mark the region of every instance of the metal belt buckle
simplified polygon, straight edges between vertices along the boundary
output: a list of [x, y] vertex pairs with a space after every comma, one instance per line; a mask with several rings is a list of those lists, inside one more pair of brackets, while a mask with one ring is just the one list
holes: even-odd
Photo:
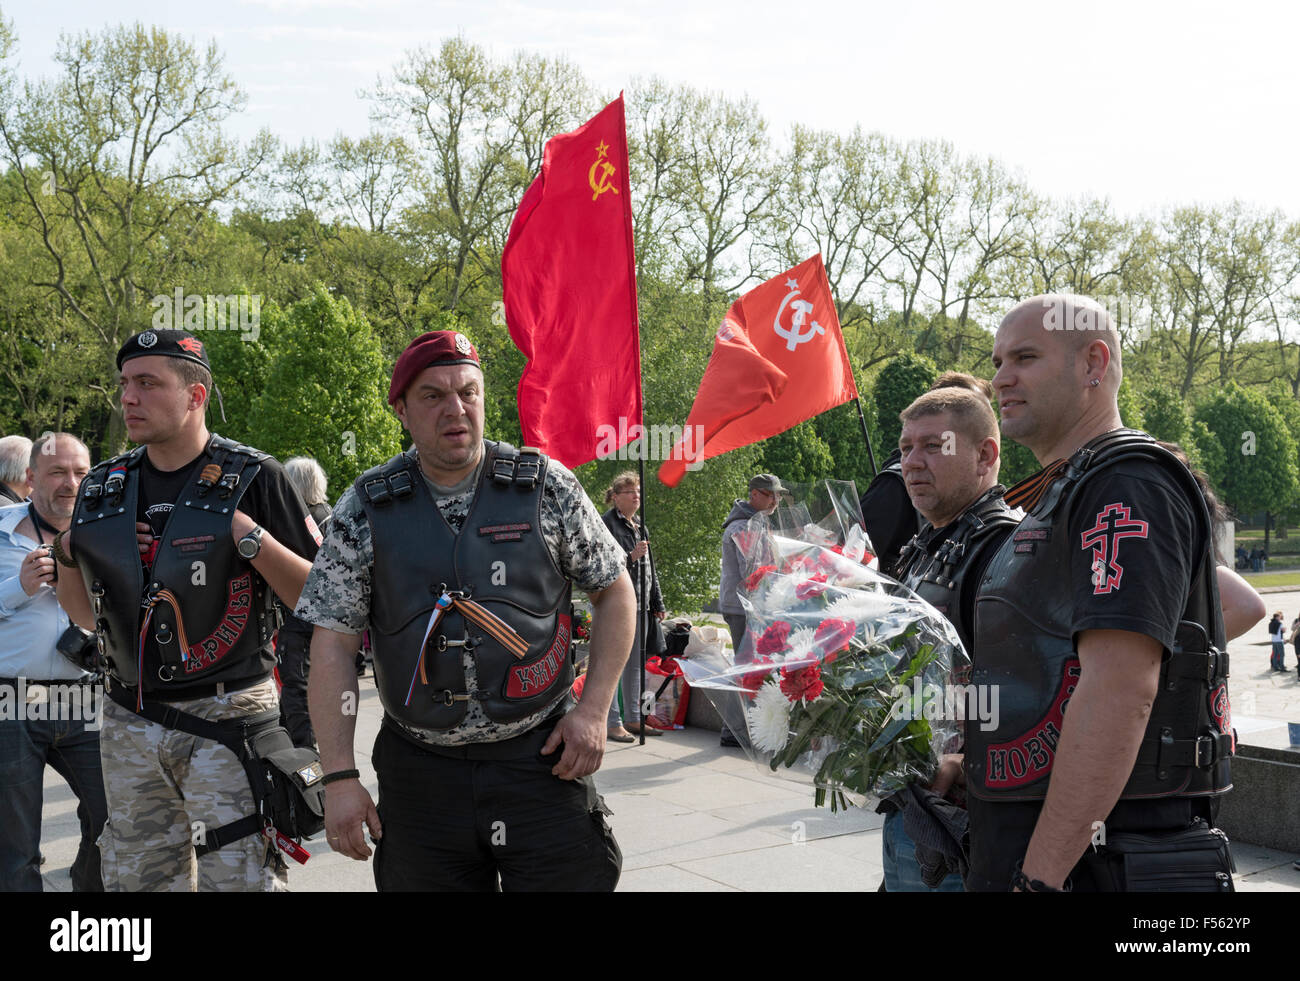
[[30, 705], [48, 703], [50, 700], [50, 692], [47, 686], [39, 684], [28, 684], [26, 691], [26, 703]]
[[530, 460], [520, 459], [516, 465], [515, 483], [531, 490], [536, 484], [540, 473], [540, 463], [536, 459]]
[[441, 693], [443, 702], [447, 707], [451, 707], [454, 705], [455, 701], [454, 693], [450, 690], [445, 690]]
[[238, 486], [240, 482], [240, 474], [231, 472], [232, 473], [223, 473], [217, 485], [222, 489], [221, 497], [224, 499], [229, 497]]
[[413, 492], [413, 484], [409, 472], [405, 471], [401, 471], [392, 474], [388, 481], [389, 488], [393, 496], [400, 499], [410, 496]]
[[372, 504], [376, 506], [381, 506], [390, 502], [392, 498], [388, 483], [383, 477], [367, 480], [363, 485], [363, 490]]
[[492, 480], [496, 483], [503, 485], [508, 485], [512, 482], [515, 471], [515, 464], [514, 460], [503, 457], [498, 457], [493, 460], [492, 476]]

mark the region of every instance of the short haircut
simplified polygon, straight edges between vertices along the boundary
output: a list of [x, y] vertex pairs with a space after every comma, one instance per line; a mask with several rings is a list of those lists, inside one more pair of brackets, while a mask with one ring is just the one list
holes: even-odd
[[921, 395], [900, 413], [900, 420], [905, 423], [929, 416], [948, 413], [954, 428], [976, 444], [989, 437], [1000, 443], [998, 425], [989, 400], [978, 393], [967, 388], [957, 387], [929, 391]]
[[167, 358], [172, 365], [183, 386], [188, 387], [194, 384], [203, 384], [205, 391], [205, 406], [210, 399], [213, 391], [213, 378], [211, 372], [204, 366], [188, 359], [182, 358]]
[[995, 393], [991, 382], [965, 372], [947, 371], [940, 374], [930, 386], [929, 391], [934, 391], [946, 388], [964, 388], [983, 394], [991, 403], [994, 401]]
[[639, 486], [639, 479], [636, 472], [628, 470], [622, 472], [615, 476], [610, 486], [605, 493], [604, 499], [606, 504], [612, 503], [615, 495], [632, 486]]
[[19, 435], [11, 435], [0, 438], [0, 482], [10, 485], [20, 485], [25, 484], [27, 468], [30, 464], [33, 442], [26, 437]]
[[27, 465], [35, 472], [38, 459], [44, 454], [44, 449], [47, 444], [60, 438], [71, 440], [85, 450], [88, 458], [91, 456], [89, 448], [75, 435], [65, 432], [45, 432], [32, 445]]
[[283, 466], [287, 475], [307, 505], [318, 505], [327, 504], [327, 477], [323, 469], [315, 459], [303, 455], [286, 460]]

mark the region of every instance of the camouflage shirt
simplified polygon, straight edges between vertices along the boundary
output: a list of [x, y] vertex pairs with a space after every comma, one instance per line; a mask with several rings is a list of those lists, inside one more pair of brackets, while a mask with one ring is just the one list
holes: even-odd
[[[374, 559], [370, 526], [354, 486], [350, 486], [334, 507], [334, 515], [295, 610], [295, 615], [310, 623], [343, 633], [359, 634], [370, 626], [370, 588]], [[541, 506], [541, 534], [559, 570], [578, 588], [590, 593], [609, 587], [625, 567], [625, 558], [573, 473], [552, 459], [547, 466]], [[554, 710], [554, 705], [512, 724], [497, 723], [488, 718], [479, 702], [471, 696], [465, 718], [456, 728], [439, 732], [400, 726], [417, 739], [440, 746], [504, 740], [532, 729]], [[472, 476], [447, 494], [426, 479], [435, 503], [453, 530], [459, 532], [470, 509], [482, 464]], [[477, 690], [476, 670], [472, 653], [462, 653], [467, 692]]]

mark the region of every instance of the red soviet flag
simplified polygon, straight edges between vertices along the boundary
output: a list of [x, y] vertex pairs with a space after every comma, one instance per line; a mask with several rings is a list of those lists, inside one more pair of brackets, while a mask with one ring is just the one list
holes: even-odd
[[687, 469], [728, 451], [774, 436], [820, 413], [855, 398], [858, 394], [820, 253], [740, 297], [730, 308], [715, 338], [714, 349], [686, 425], [683, 438], [674, 448], [673, 456], [659, 468], [659, 479], [669, 487], [675, 487]]
[[540, 173], [521, 200], [502, 257], [504, 305], [510, 336], [528, 361], [518, 385], [517, 404], [525, 444], [539, 448], [571, 469], [596, 457], [598, 445], [608, 450], [610, 426], [620, 446], [641, 422], [642, 400], [637, 304], [623, 97], [619, 97], [577, 130], [548, 140]]

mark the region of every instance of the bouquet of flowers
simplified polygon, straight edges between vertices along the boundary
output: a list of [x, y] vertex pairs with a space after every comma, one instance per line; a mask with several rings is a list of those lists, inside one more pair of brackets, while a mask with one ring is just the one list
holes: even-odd
[[[736, 537], [749, 573], [740, 591], [748, 628], [740, 658], [711, 654], [680, 661], [692, 687], [704, 689], [734, 733], [748, 735], [742, 742], [752, 757], [767, 768], [813, 782], [817, 807], [830, 798], [832, 810], [890, 796], [915, 780], [930, 780], [941, 755], [958, 744], [960, 719], [936, 703], [935, 693], [944, 693], [951, 673], [964, 665], [965, 654], [950, 623], [914, 593], [876, 571], [851, 482], [826, 481], [782, 503], [772, 518], [757, 514]], [[820, 502], [822, 517], [814, 522], [810, 508]]]
[[572, 635], [575, 641], [585, 641], [589, 639], [591, 620], [591, 614], [583, 607], [575, 606], [573, 611], [572, 624]]

